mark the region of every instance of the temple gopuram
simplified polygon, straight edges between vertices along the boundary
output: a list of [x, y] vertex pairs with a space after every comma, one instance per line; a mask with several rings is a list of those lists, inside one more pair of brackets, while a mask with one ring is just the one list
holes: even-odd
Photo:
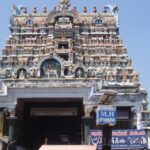
[[43, 12], [38, 12], [35, 5], [33, 12], [28, 12], [27, 8], [22, 6], [21, 7], [13, 6], [13, 11], [10, 17], [10, 34], [7, 40], [0, 59], [0, 139], [4, 150], [9, 147], [13, 150], [37, 150], [43, 145], [98, 145], [98, 149], [100, 150], [102, 142], [101, 126], [96, 126], [96, 110], [99, 105], [110, 105], [116, 107], [117, 115], [117, 119], [116, 123], [113, 127], [112, 140], [112, 149], [133, 149], [135, 150], [147, 148], [148, 142], [148, 127], [150, 123], [147, 119], [149, 116], [147, 109], [148, 104], [146, 90], [141, 87], [139, 80], [139, 75], [132, 66], [132, 61], [128, 55], [128, 51], [124, 44], [119, 31], [119, 21], [118, 16], [119, 10], [117, 5], [106, 5], [102, 12], [98, 12], [96, 7], [93, 8], [93, 12], [89, 13], [86, 7], [84, 7], [83, 13], [79, 13], [76, 7], [73, 8], [69, 0], [61, 0], [50, 12], [44, 5]]

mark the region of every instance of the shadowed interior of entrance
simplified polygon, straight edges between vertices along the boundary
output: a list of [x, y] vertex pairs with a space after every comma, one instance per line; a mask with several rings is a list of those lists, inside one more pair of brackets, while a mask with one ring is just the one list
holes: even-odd
[[82, 138], [82, 125], [83, 107], [83, 103], [82, 99], [28, 99], [21, 99], [19, 100], [18, 101], [17, 109], [18, 123], [19, 127], [18, 128], [18, 144], [25, 148], [29, 150], [37, 150], [41, 145], [45, 144], [56, 145], [77, 144], [81, 144]]

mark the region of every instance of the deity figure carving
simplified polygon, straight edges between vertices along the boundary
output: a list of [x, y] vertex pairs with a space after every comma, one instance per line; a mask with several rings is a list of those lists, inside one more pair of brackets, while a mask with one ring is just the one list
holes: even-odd
[[80, 64], [83, 63], [83, 56], [82, 56], [75, 54], [74, 59], [76, 64]]
[[134, 73], [132, 77], [132, 81], [133, 83], [137, 83], [139, 81], [139, 77], [138, 73]]
[[[57, 62], [57, 60], [53, 58], [50, 58], [46, 60], [42, 63], [40, 71], [41, 71], [40, 74], [41, 77], [48, 78], [56, 78], [60, 77], [61, 73], [61, 66], [59, 62], [58, 60]], [[50, 57], [54, 57], [52, 56], [54, 55], [50, 56]]]
[[95, 71], [95, 74], [96, 78], [101, 78], [99, 77], [103, 76], [103, 70], [99, 68]]
[[22, 69], [19, 71], [19, 79], [25, 79], [26, 77], [26, 71]]
[[35, 78], [37, 75], [37, 71], [34, 67], [33, 69], [31, 69], [29, 73], [31, 74], [29, 74], [31, 78]]
[[93, 57], [90, 57], [89, 59], [91, 67], [92, 66], [94, 65], [94, 61]]
[[14, 19], [14, 25], [17, 26], [18, 26], [18, 20], [16, 19]]
[[56, 68], [53, 68], [55, 67], [50, 65], [46, 68], [45, 73], [46, 74], [48, 78], [58, 78], [57, 72]]
[[37, 69], [37, 77], [40, 77], [40, 69]]
[[94, 60], [95, 65], [100, 65], [100, 61], [101, 62], [99, 57], [96, 57]]
[[33, 63], [35, 67], [38, 63], [38, 58], [34, 58]]
[[33, 64], [33, 58], [31, 57], [29, 57], [27, 61], [27, 65], [32, 66]]
[[6, 70], [6, 78], [11, 78], [12, 77], [11, 70]]
[[20, 15], [24, 9], [24, 6], [18, 6], [14, 5], [12, 10], [12, 14], [15, 15]]
[[116, 24], [118, 28], [119, 26], [119, 22], [118, 15], [119, 9], [117, 5], [106, 5], [104, 8], [104, 12], [107, 13], [108, 13], [115, 16], [116, 20]]
[[12, 77], [14, 80], [16, 77], [16, 75], [14, 70], [12, 70], [11, 78]]
[[106, 59], [104, 59], [102, 63], [103, 63], [104, 66], [107, 66], [108, 64], [108, 60]]
[[83, 61], [83, 56], [79, 56], [79, 63], [81, 63], [82, 65]]
[[75, 73], [75, 77], [80, 78], [84, 77], [84, 69], [80, 67], [76, 69]]
[[71, 21], [70, 19], [68, 29], [71, 29], [73, 26]]
[[132, 65], [132, 61], [133, 60], [129, 59], [128, 60], [127, 66], [131, 66]]
[[87, 74], [88, 77], [91, 78], [95, 77], [95, 69], [93, 68], [89, 68]]
[[116, 58], [116, 65], [117, 67], [121, 65], [120, 64], [119, 58]]
[[115, 81], [116, 79], [116, 75], [112, 73], [110, 73], [108, 79], [110, 81]]
[[58, 21], [56, 21], [55, 25], [55, 29], [59, 29]]
[[68, 8], [69, 10], [70, 5], [71, 5], [69, 0], [61, 0], [59, 4], [56, 9], [60, 11], [61, 11], [65, 12]]
[[72, 66], [69, 66], [68, 69], [68, 75], [72, 75]]
[[67, 60], [72, 61], [73, 61], [73, 53], [71, 53], [73, 52], [69, 53], [69, 59]]
[[59, 43], [55, 42], [54, 47], [56, 49], [58, 49], [58, 44]]
[[85, 61], [85, 65], [89, 66], [88, 65], [90, 64], [90, 60], [88, 56], [85, 56], [84, 61]]
[[87, 43], [87, 39], [84, 35], [83, 42], [83, 44], [86, 44]]
[[127, 75], [128, 75], [126, 71], [122, 71], [118, 74], [122, 77], [122, 81], [125, 82], [127, 81]]
[[69, 40], [69, 49], [72, 49], [73, 48], [73, 44], [71, 40]]

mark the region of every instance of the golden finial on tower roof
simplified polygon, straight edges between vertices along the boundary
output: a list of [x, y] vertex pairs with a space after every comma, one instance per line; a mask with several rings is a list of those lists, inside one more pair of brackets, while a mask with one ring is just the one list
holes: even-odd
[[33, 13], [35, 13], [36, 15], [37, 11], [36, 4], [33, 9]]
[[63, 3], [67, 0], [62, 0], [59, 2]]
[[60, 0], [59, 4], [58, 5], [61, 10], [68, 10], [71, 5], [70, 2], [70, 0]]
[[70, 1], [68, 0], [60, 0], [60, 3], [68, 3]]
[[43, 13], [47, 13], [47, 9], [46, 5], [44, 5], [43, 12]]

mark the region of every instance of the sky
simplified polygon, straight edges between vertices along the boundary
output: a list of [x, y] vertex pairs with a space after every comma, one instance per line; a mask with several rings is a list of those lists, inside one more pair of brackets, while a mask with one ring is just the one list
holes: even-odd
[[[77, 8], [79, 12], [83, 12], [83, 7], [86, 6], [88, 10], [88, 12], [93, 12], [93, 7], [96, 6], [98, 11], [98, 12], [102, 12], [103, 8], [104, 5], [109, 4], [117, 4], [119, 7], [119, 14], [120, 30], [120, 34], [123, 39], [125, 45], [128, 49], [128, 54], [131, 59], [132, 59], [134, 69], [140, 74], [140, 82], [143, 88], [145, 88], [150, 95], [150, 48], [149, 43], [150, 45], [150, 0], [71, 0], [72, 5], [77, 7]], [[47, 10], [49, 11], [56, 6], [59, 0], [1, 0], [0, 3], [0, 12], [1, 10], [0, 17], [0, 50], [1, 52], [9, 35], [10, 34], [8, 26], [13, 4], [26, 6], [28, 7], [28, 11], [32, 12], [33, 8], [36, 4], [37, 10], [42, 12], [44, 4], [45, 5], [47, 6]]]

